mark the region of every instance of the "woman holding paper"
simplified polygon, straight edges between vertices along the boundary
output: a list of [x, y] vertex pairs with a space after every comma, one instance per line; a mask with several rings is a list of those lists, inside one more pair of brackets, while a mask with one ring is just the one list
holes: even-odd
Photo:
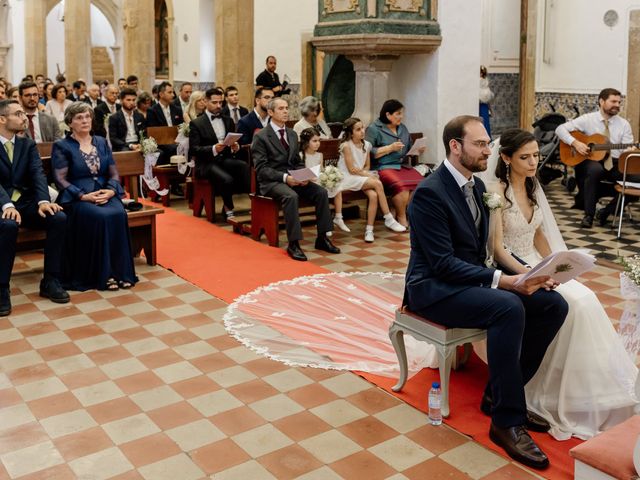
[[[372, 145], [371, 151], [372, 163], [378, 171], [380, 180], [385, 187], [391, 191], [392, 199], [397, 221], [404, 227], [408, 227], [406, 212], [411, 193], [424, 178], [418, 171], [411, 167], [402, 164], [410, 148], [410, 135], [406, 126], [402, 123], [404, 108], [403, 104], [397, 100], [393, 99], [384, 102], [378, 118], [366, 128], [366, 141]], [[420, 147], [418, 154], [422, 154], [426, 147]]]
[[[550, 434], [560, 441], [571, 437], [588, 438], [633, 416], [637, 401], [633, 392], [638, 370], [624, 348], [607, 314], [594, 293], [575, 279], [559, 286], [557, 290], [569, 304], [569, 313], [557, 336], [549, 347], [537, 373], [526, 386], [527, 405], [530, 409], [546, 418], [552, 426]], [[514, 129], [504, 132], [500, 140], [499, 154], [492, 155], [487, 172], [495, 171], [495, 178], [486, 178], [488, 190], [502, 197], [502, 205], [493, 211], [488, 246], [495, 260], [502, 268], [522, 274], [552, 252], [567, 250], [536, 176], [540, 150], [532, 134], [522, 130]]]

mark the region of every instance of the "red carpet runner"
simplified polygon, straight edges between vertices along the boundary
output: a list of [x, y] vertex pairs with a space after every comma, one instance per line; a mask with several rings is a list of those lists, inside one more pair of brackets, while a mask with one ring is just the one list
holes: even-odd
[[[254, 241], [247, 237], [231, 233], [204, 221], [191, 217], [168, 208], [163, 215], [157, 216], [158, 261], [161, 265], [213, 295], [229, 303], [239, 296], [269, 283], [328, 271], [309, 262], [297, 262], [290, 260], [283, 248], [274, 248]], [[504, 456], [504, 452], [493, 444], [488, 437], [489, 419], [480, 412], [478, 407], [487, 376], [486, 366], [477, 357], [473, 356], [465, 368], [451, 374], [451, 416], [444, 422], [453, 428], [472, 437], [476, 441]], [[428, 385], [439, 378], [437, 370], [425, 369], [408, 381], [400, 395], [390, 391], [395, 381], [388, 378], [360, 373], [365, 378], [422, 411], [426, 411]], [[550, 458], [551, 468], [538, 474], [550, 479], [573, 479], [573, 462], [567, 451], [581, 441], [572, 439], [564, 442], [555, 441], [550, 435], [533, 433], [534, 437]]]

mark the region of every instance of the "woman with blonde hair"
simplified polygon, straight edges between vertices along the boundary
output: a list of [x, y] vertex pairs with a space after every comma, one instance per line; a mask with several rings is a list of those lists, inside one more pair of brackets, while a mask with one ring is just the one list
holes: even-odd
[[206, 107], [206, 99], [205, 92], [199, 90], [192, 93], [189, 102], [187, 109], [183, 115], [185, 123], [189, 123], [200, 115], [205, 111]]

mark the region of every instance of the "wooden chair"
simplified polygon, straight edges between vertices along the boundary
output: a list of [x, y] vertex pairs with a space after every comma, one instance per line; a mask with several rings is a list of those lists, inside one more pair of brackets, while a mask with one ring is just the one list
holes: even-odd
[[319, 152], [322, 153], [324, 165], [332, 165], [336, 166], [338, 162], [340, 155], [339, 149], [340, 141], [341, 140], [333, 138], [331, 139], [322, 139], [320, 142]]
[[635, 175], [640, 174], [640, 153], [631, 151], [629, 152], [624, 152], [619, 158], [618, 165], [618, 169], [622, 175], [622, 184], [618, 183], [615, 185], [615, 189], [619, 196], [614, 215], [613, 225], [615, 225], [615, 219], [618, 214], [620, 215], [617, 233], [617, 238], [620, 238], [621, 234], [621, 228], [624, 214], [625, 198], [627, 195], [635, 197], [640, 197], [640, 189], [633, 187], [627, 185], [627, 175]]
[[178, 134], [178, 126], [160, 126], [158, 127], [147, 127], [147, 137], [151, 137], [155, 139], [158, 145], [167, 145], [176, 144], [175, 140]]
[[287, 120], [285, 123], [286, 127], [289, 128], [293, 129], [294, 125], [299, 121], [297, 120]]
[[42, 142], [36, 144], [37, 149], [40, 156], [41, 157], [51, 157], [53, 142]]
[[438, 355], [440, 380], [442, 395], [441, 408], [442, 416], [447, 418], [450, 412], [449, 401], [449, 382], [450, 372], [456, 358], [457, 345], [465, 345], [465, 355], [458, 365], [462, 364], [467, 360], [471, 350], [471, 342], [482, 340], [486, 338], [486, 330], [459, 328], [450, 328], [434, 323], [407, 310], [404, 307], [396, 311], [395, 320], [389, 328], [389, 336], [398, 358], [400, 369], [400, 378], [392, 390], [396, 392], [401, 391], [407, 380], [407, 360], [403, 336], [406, 333], [418, 340], [425, 341], [435, 346]]

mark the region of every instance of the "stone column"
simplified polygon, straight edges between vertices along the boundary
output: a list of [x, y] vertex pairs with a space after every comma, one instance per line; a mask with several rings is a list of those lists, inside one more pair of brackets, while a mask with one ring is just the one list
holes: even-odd
[[64, 41], [65, 49], [65, 76], [69, 84], [79, 78], [84, 79], [88, 84], [92, 82], [91, 33], [90, 0], [65, 0], [64, 7], [64, 17], [65, 37]]
[[[44, 0], [25, 0], [24, 5], [24, 11], [25, 23], [24, 27], [25, 35], [25, 72], [35, 75], [41, 73], [47, 76], [47, 53], [46, 30], [47, 2]], [[4, 30], [4, 23], [1, 28]]]
[[122, 76], [122, 64], [121, 59], [122, 51], [121, 46], [115, 45], [110, 48], [113, 54], [114, 74], [114, 81]]
[[355, 109], [353, 115], [363, 121], [366, 126], [378, 117], [380, 108], [384, 102], [389, 98], [389, 87], [388, 82], [389, 76], [393, 63], [399, 56], [387, 55], [360, 55], [356, 56], [347, 56], [353, 63], [356, 76], [356, 88]]
[[237, 87], [239, 91], [240, 102], [249, 108], [253, 107], [254, 77], [254, 11], [253, 0], [216, 0], [214, 4], [215, 29], [216, 83], [226, 86], [233, 85]]
[[640, 10], [632, 10], [630, 13], [629, 30], [629, 42], [627, 67], [628, 69], [627, 84], [626, 111], [625, 115], [631, 125], [634, 137], [637, 141], [640, 134], [640, 65], [638, 61], [640, 57]]
[[538, 0], [521, 0], [521, 35], [519, 80], [520, 84], [519, 100], [520, 110], [519, 122], [521, 128], [529, 130], [534, 120], [535, 96], [535, 79], [537, 15], [536, 16]]
[[124, 0], [123, 5], [124, 22], [124, 69], [123, 76], [134, 74], [138, 76], [140, 89], [150, 92], [155, 80], [155, 51], [154, 0]]

